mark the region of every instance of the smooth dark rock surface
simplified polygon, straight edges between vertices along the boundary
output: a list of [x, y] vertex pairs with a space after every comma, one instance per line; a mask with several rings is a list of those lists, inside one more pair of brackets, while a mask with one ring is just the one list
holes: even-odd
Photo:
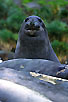
[[[37, 59], [15, 59], [11, 60], [5, 61], [1, 63], [0, 64], [0, 101], [3, 102], [14, 102], [12, 101], [17, 102], [68, 102], [68, 80], [62, 79], [55, 77], [51, 77], [53, 76], [57, 76], [57, 74], [60, 78], [61, 77], [66, 78], [67, 76], [65, 77], [65, 75], [68, 75], [68, 71], [67, 67], [63, 67], [66, 65], [62, 65], [62, 64], [47, 60]], [[62, 70], [64, 70], [64, 73], [62, 73]], [[47, 75], [52, 75], [50, 76]]]
[[[44, 76], [46, 75], [39, 75], [35, 74], [38, 76], [31, 75], [31, 73], [23, 71], [22, 69], [21, 71], [19, 70], [20, 71], [17, 70], [5, 67], [1, 67], [3, 68], [0, 67], [0, 100], [2, 102], [68, 102], [68, 82], [67, 80], [59, 79], [57, 78], [53, 79], [55, 77], [51, 77], [50, 81], [48, 81], [47, 78], [49, 76], [45, 77]], [[46, 79], [47, 81], [43, 80]], [[53, 82], [50, 82], [51, 80], [53, 80], [51, 81]]]
[[63, 70], [64, 66], [65, 65], [61, 65], [60, 63], [53, 62], [53, 61], [38, 59], [14, 59], [12, 60], [4, 61], [4, 62], [0, 64], [0, 67], [4, 67], [11, 68], [17, 70], [21, 70], [29, 72], [32, 71], [30, 72], [35, 72], [39, 73], [44, 74], [55, 76], [56, 76], [56, 73], [62, 69], [60, 68], [61, 66]]
[[5, 67], [17, 70], [29, 72], [31, 72], [29, 71], [34, 72], [44, 74], [58, 77], [66, 79], [68, 79], [68, 66], [66, 65], [65, 65], [51, 61], [47, 60], [39, 59], [14, 59], [12, 60], [5, 61], [1, 63], [0, 62], [0, 67]]
[[[51, 101], [45, 97], [44, 97], [40, 94], [39, 93], [28, 88], [24, 86], [13, 83], [9, 81], [4, 80], [0, 80], [0, 99], [1, 101], [0, 102], [32, 102], [30, 101], [35, 102], [53, 102]], [[8, 88], [8, 92], [7, 90]], [[12, 93], [13, 91], [13, 95]], [[4, 96], [3, 97], [3, 95], [4, 95]]]

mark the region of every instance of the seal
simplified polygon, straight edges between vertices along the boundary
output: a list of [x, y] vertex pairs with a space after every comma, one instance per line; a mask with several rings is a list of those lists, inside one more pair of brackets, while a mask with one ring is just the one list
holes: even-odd
[[53, 50], [48, 37], [48, 33], [46, 28], [43, 22], [40, 17], [36, 16], [30, 16], [26, 18], [23, 22], [21, 28], [19, 32], [19, 35], [16, 47], [15, 54], [14, 58], [19, 58], [34, 59], [44, 59], [54, 61], [60, 63], [54, 51]]

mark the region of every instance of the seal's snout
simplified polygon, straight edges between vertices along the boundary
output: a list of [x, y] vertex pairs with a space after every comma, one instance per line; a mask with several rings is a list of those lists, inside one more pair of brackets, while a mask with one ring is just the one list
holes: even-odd
[[25, 32], [28, 36], [35, 37], [37, 36], [37, 31], [41, 30], [40, 29], [40, 26], [38, 22], [37, 21], [29, 20], [26, 22], [25, 23]]
[[28, 30], [39, 30], [40, 28], [39, 24], [36, 22], [31, 22], [33, 21], [29, 22], [26, 22], [25, 29]]

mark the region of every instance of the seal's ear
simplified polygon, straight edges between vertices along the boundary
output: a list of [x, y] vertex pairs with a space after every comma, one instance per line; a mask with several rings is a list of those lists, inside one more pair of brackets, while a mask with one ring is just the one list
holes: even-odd
[[28, 17], [23, 21], [27, 22], [29, 19], [29, 17]]
[[38, 18], [38, 20], [41, 24], [43, 28], [47, 28], [46, 27], [42, 19], [40, 18]]
[[39, 17], [38, 20], [41, 24], [42, 22], [42, 21]]
[[45, 26], [43, 19], [42, 22], [42, 27], [45, 28], [46, 28], [46, 24]]

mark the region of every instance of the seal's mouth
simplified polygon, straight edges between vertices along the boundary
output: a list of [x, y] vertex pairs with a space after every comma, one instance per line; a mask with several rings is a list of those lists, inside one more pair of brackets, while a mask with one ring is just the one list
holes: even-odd
[[28, 36], [35, 37], [37, 36], [37, 33], [40, 29], [40, 25], [39, 27], [38, 23], [34, 22], [36, 23], [31, 24], [33, 23], [26, 23], [25, 28], [25, 32]]
[[36, 32], [38, 31], [34, 30], [26, 30], [25, 28], [25, 34], [26, 34], [31, 37], [36, 37], [37, 36]]

